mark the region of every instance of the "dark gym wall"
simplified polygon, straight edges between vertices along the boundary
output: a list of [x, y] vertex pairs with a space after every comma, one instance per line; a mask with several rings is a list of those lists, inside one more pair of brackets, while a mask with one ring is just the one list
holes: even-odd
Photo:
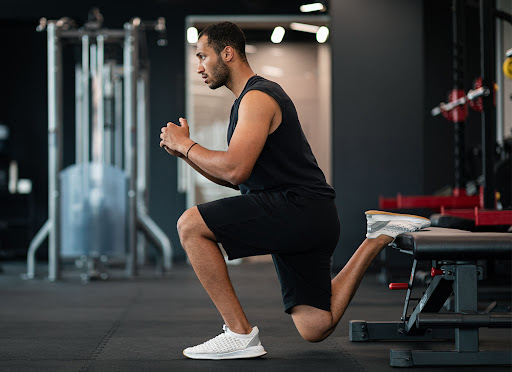
[[334, 256], [334, 267], [340, 270], [364, 238], [366, 228], [364, 211], [368, 209], [378, 209], [378, 195], [392, 196], [399, 192], [406, 194], [417, 194], [423, 192], [423, 17], [422, 1], [396, 0], [377, 1], [373, 0], [339, 0], [330, 2], [332, 56], [333, 60], [333, 157], [334, 183], [337, 193], [337, 204], [341, 221], [341, 238]]

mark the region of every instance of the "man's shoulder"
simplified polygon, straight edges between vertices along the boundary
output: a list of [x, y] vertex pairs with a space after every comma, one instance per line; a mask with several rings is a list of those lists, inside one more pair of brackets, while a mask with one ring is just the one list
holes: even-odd
[[240, 102], [240, 108], [244, 110], [250, 110], [248, 111], [256, 110], [269, 109], [276, 110], [279, 106], [279, 99], [277, 95], [268, 90], [262, 89], [253, 89], [246, 92], [242, 98]]
[[251, 82], [251, 84], [247, 86], [246, 90], [244, 93], [244, 95], [252, 91], [260, 91], [270, 96], [275, 99], [281, 100], [280, 99], [287, 95], [286, 94], [281, 86], [277, 83], [260, 76], [255, 76]]
[[281, 88], [279, 84], [273, 81], [258, 75], [257, 75], [253, 77], [253, 78], [250, 85], [247, 87], [250, 89], [256, 87], [277, 87]]

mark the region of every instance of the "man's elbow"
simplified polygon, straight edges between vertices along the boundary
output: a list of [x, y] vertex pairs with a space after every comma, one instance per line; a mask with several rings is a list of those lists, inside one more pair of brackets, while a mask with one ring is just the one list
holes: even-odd
[[250, 170], [242, 169], [234, 169], [231, 173], [229, 177], [228, 182], [229, 182], [234, 185], [239, 185], [245, 182], [250, 176], [251, 172]]

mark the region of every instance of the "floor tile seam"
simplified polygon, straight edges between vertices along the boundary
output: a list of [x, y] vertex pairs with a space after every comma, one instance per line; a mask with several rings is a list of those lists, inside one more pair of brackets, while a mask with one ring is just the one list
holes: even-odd
[[328, 339], [328, 341], [334, 348], [336, 350], [339, 352], [346, 358], [354, 365], [357, 367], [356, 371], [361, 372], [368, 372], [364, 366], [349, 352], [342, 347], [340, 343], [333, 339]]
[[121, 322], [125, 320], [129, 311], [136, 303], [142, 292], [142, 289], [139, 287], [134, 295], [118, 318], [107, 331], [101, 341], [96, 348], [91, 354], [88, 359], [88, 362], [79, 369], [79, 372], [85, 372], [89, 370], [93, 363], [99, 356], [103, 351], [112, 337], [116, 332], [120, 326]]

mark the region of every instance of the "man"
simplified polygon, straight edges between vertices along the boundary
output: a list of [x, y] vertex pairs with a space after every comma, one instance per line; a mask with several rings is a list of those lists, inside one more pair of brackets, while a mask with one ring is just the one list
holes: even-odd
[[354, 294], [367, 268], [380, 251], [399, 234], [429, 226], [429, 220], [422, 217], [399, 215], [375, 211], [367, 211], [368, 231], [367, 238], [340, 273], [331, 282], [330, 271], [330, 259], [339, 237], [339, 218], [334, 202], [335, 192], [326, 182], [301, 128], [293, 103], [279, 85], [256, 75], [248, 64], [245, 54], [245, 35], [235, 24], [225, 22], [207, 27], [201, 33], [197, 44], [198, 72], [212, 90], [225, 85], [235, 96], [228, 129], [228, 151], [208, 150], [190, 139], [187, 121], [180, 117], [180, 126], [170, 123], [161, 129], [161, 146], [171, 154], [181, 158], [197, 171], [215, 183], [240, 190], [242, 195], [199, 205], [186, 211], [178, 220], [178, 230], [181, 242], [200, 281], [220, 313], [225, 323], [223, 333], [203, 344], [185, 349], [184, 356], [196, 359], [230, 359], [259, 357], [266, 353], [260, 341], [258, 328], [251, 326], [234, 292], [218, 242], [222, 244], [229, 259], [264, 254], [272, 254], [282, 291], [285, 311], [290, 314], [303, 339], [313, 342], [321, 341], [332, 333]]

